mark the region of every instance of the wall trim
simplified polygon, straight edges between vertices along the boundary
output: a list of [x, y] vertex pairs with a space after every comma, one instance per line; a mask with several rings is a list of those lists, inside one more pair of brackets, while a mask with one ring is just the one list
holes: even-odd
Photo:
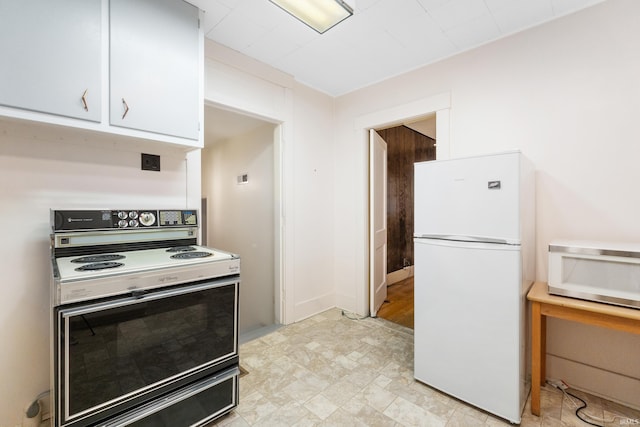
[[[277, 290], [276, 295], [276, 310], [275, 319], [277, 323], [288, 324], [295, 320], [295, 309], [291, 287], [293, 282], [294, 254], [293, 234], [291, 229], [285, 226], [284, 217], [293, 217], [292, 204], [288, 201], [293, 199], [293, 185], [289, 185], [292, 181], [294, 164], [292, 146], [293, 136], [293, 97], [290, 89], [249, 74], [241, 75], [246, 81], [247, 77], [255, 87], [262, 88], [274, 96], [273, 103], [267, 106], [254, 103], [244, 98], [235, 99], [224, 93], [206, 87], [208, 77], [207, 72], [212, 72], [217, 65], [226, 65], [215, 58], [205, 57], [205, 89], [204, 104], [251, 116], [276, 124], [279, 138], [274, 140], [274, 150], [279, 150], [276, 154], [279, 169], [276, 173], [276, 189], [280, 197], [275, 214], [277, 215], [275, 229], [276, 250], [275, 255], [277, 259], [275, 269]], [[229, 77], [231, 83], [239, 83]]]
[[385, 127], [391, 125], [399, 125], [405, 122], [412, 121], [426, 115], [434, 113], [451, 107], [451, 96], [450, 92], [445, 92], [404, 104], [399, 105], [386, 109], [377, 111], [356, 117], [354, 124], [354, 129], [358, 130], [362, 128], [366, 129], [380, 127]]
[[335, 300], [335, 294], [331, 292], [314, 298], [304, 301], [295, 304], [294, 313], [294, 317], [296, 321], [300, 321], [333, 308], [336, 307]]

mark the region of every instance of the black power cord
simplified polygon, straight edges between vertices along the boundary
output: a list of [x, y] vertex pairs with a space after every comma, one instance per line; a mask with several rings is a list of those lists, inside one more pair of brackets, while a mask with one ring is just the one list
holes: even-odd
[[350, 320], [354, 320], [357, 321], [362, 320], [367, 318], [369, 316], [358, 317], [358, 316], [354, 314], [352, 315], [348, 314], [345, 310], [342, 310], [342, 316], [345, 317]]
[[582, 416], [581, 411], [586, 408], [587, 408], [587, 403], [582, 399], [578, 397], [573, 394], [566, 391], [564, 391], [566, 394], [576, 399], [582, 403], [582, 406], [578, 407], [575, 412], [575, 415], [582, 421], [588, 424], [598, 427], [604, 427], [603, 425], [597, 424], [589, 421]]

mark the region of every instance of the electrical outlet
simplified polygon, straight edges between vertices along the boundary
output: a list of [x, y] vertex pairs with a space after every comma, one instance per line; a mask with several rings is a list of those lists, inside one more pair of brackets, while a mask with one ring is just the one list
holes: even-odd
[[564, 381], [555, 379], [550, 379], [546, 382], [552, 386], [561, 390], [565, 390], [569, 388], [569, 387]]
[[160, 155], [147, 154], [143, 153], [141, 155], [141, 169], [144, 170], [156, 171], [160, 171]]

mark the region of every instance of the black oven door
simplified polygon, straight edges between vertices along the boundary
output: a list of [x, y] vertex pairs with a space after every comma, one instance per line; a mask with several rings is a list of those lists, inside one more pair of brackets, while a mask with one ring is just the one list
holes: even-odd
[[56, 404], [56, 425], [83, 426], [124, 411], [231, 366], [237, 363], [238, 346], [237, 329], [239, 277], [200, 282], [184, 286], [164, 289], [156, 292], [102, 301], [98, 303], [55, 308]]

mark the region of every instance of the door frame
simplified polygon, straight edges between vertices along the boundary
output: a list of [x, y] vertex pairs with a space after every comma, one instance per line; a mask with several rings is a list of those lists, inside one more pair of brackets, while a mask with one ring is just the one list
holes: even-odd
[[368, 177], [369, 169], [369, 129], [392, 127], [400, 125], [406, 122], [410, 122], [435, 113], [437, 134], [436, 159], [445, 159], [451, 156], [450, 120], [451, 98], [451, 92], [445, 92], [405, 104], [373, 112], [356, 118], [354, 127], [357, 136], [365, 148], [361, 160], [367, 178], [364, 182], [361, 217], [365, 218], [364, 226], [361, 230], [362, 236], [362, 259], [361, 280], [357, 281], [362, 284], [356, 288], [356, 310], [359, 315], [370, 316], [370, 295], [372, 291], [369, 278], [371, 269], [369, 258], [371, 237], [369, 232], [370, 204], [369, 194], [370, 190]]
[[285, 148], [286, 135], [290, 132], [290, 126], [284, 121], [220, 103], [205, 99], [204, 105], [225, 110], [242, 115], [256, 118], [275, 125], [273, 133], [274, 169], [274, 249], [274, 320], [276, 324], [286, 324], [291, 322], [293, 310], [292, 299], [286, 300], [288, 279], [286, 280], [287, 273], [286, 256], [286, 240], [289, 236], [287, 235], [284, 220], [288, 187], [285, 183], [286, 168], [290, 165]]

